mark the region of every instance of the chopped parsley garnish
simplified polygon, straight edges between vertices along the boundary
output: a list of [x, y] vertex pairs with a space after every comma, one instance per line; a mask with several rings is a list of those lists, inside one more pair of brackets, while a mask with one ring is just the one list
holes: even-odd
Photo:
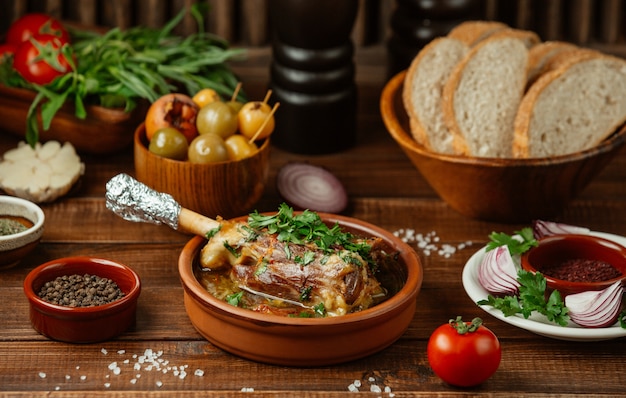
[[243, 291], [239, 291], [239, 292], [231, 294], [226, 297], [226, 302], [231, 305], [238, 307], [242, 298], [244, 293]]
[[305, 266], [311, 263], [314, 259], [315, 253], [310, 251], [306, 251], [303, 256], [296, 256], [294, 260], [295, 262]]
[[519, 270], [517, 279], [520, 284], [518, 296], [513, 296], [495, 297], [489, 294], [487, 299], [478, 301], [478, 305], [488, 305], [500, 310], [503, 312], [504, 316], [509, 316], [517, 314], [521, 314], [527, 319], [533, 311], [540, 313], [546, 316], [549, 321], [556, 323], [562, 326], [567, 326], [569, 318], [568, 311], [560, 294], [557, 290], [554, 289], [546, 301], [545, 295], [547, 284], [545, 277], [540, 272], [534, 273], [523, 270]]
[[256, 230], [267, 229], [268, 233], [277, 235], [277, 239], [282, 242], [298, 244], [313, 243], [324, 252], [331, 252], [338, 247], [357, 253], [368, 263], [373, 263], [370, 254], [371, 246], [366, 243], [354, 242], [354, 236], [347, 232], [343, 232], [337, 222], [333, 227], [328, 227], [315, 212], [306, 210], [295, 216], [292, 208], [284, 203], [279, 206], [279, 211], [273, 215], [263, 215], [256, 211], [248, 216], [248, 225]]
[[254, 275], [257, 276], [258, 276], [264, 273], [267, 269], [268, 262], [267, 259], [263, 258], [261, 262], [255, 271]]
[[214, 236], [219, 232], [221, 228], [221, 223], [219, 226], [210, 230], [206, 233], [206, 238], [209, 239], [210, 239]]
[[489, 236], [490, 240], [486, 247], [486, 251], [490, 251], [500, 246], [506, 245], [509, 249], [511, 255], [521, 254], [538, 245], [538, 241], [534, 237], [532, 228], [526, 227], [519, 231], [515, 231], [516, 236], [511, 236], [505, 233], [492, 232]]
[[300, 301], [306, 301], [310, 299], [312, 288], [312, 286], [307, 286], [301, 291], [300, 296]]
[[224, 241], [223, 245], [231, 254], [237, 258], [240, 256], [240, 253], [236, 252], [238, 251], [226, 241]]

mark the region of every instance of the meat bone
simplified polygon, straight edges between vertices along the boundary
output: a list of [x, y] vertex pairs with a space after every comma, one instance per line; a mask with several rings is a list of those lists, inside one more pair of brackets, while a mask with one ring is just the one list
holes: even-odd
[[[122, 173], [112, 178], [106, 185], [106, 207], [122, 218], [129, 221], [168, 225], [175, 230], [205, 237], [207, 232], [220, 226], [220, 222], [183, 207], [169, 194], [159, 192], [150, 188], [127, 174]], [[240, 288], [249, 292], [274, 300], [282, 300], [306, 308], [312, 308], [301, 303], [254, 290], [247, 286], [242, 285]]]
[[186, 233], [190, 233], [205, 237], [208, 232], [220, 226], [220, 222], [183, 207], [169, 194], [156, 191], [127, 174], [122, 173], [117, 175], [107, 182], [105, 195], [107, 208], [119, 216], [128, 221], [167, 225], [175, 230]]

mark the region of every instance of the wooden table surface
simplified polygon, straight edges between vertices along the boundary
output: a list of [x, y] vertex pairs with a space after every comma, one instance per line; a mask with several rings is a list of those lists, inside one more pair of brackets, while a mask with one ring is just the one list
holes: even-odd
[[[318, 156], [302, 156], [272, 148], [270, 182], [257, 208], [262, 211], [274, 211], [280, 202], [273, 183], [278, 169], [291, 160], [305, 160], [330, 169], [344, 184], [350, 196], [350, 207], [346, 214], [394, 231], [409, 230], [438, 237], [437, 247], [472, 243], [448, 256], [433, 252], [428, 254], [413, 244], [426, 269], [415, 316], [403, 337], [384, 351], [363, 359], [332, 366], [295, 368], [266, 365], [239, 358], [212, 346], [194, 330], [183, 308], [183, 293], [177, 270], [177, 258], [188, 237], [166, 227], [126, 222], [104, 208], [105, 183], [119, 172], [134, 174], [132, 148], [111, 156], [82, 156], [87, 170], [75, 192], [53, 204], [42, 205], [47, 220], [41, 245], [16, 268], [0, 273], [0, 396], [145, 396], [154, 392], [163, 396], [232, 397], [236, 396], [333, 397], [349, 394], [349, 388], [360, 383], [359, 390], [370, 396], [392, 397], [474, 395], [507, 396], [585, 394], [613, 396], [626, 391], [626, 339], [597, 342], [569, 342], [543, 337], [499, 321], [476, 306], [464, 291], [460, 274], [468, 258], [485, 244], [490, 231], [512, 232], [526, 225], [508, 225], [469, 219], [456, 213], [440, 200], [385, 131], [378, 109], [378, 99], [385, 80], [384, 72], [369, 66], [367, 59], [358, 65], [359, 83], [358, 145], [342, 153]], [[138, 306], [136, 327], [113, 340], [95, 344], [75, 345], [51, 341], [33, 330], [28, 319], [28, 305], [22, 289], [23, 278], [36, 266], [53, 259], [77, 255], [104, 257], [130, 265], [141, 276], [143, 287]], [[427, 340], [434, 329], [459, 314], [468, 320], [479, 315], [502, 342], [502, 363], [494, 376], [477, 388], [461, 389], [444, 384], [430, 369], [426, 355]], [[626, 154], [624, 150], [556, 220], [626, 236]], [[251, 96], [263, 94], [266, 73], [242, 65], [240, 71]], [[161, 369], [135, 368], [147, 350], [160, 354]], [[17, 145], [18, 138], [0, 133], [0, 148], [3, 152]], [[117, 376], [109, 366], [116, 361], [122, 372]], [[382, 393], [368, 394], [378, 386]], [[180, 368], [187, 374], [181, 378]]]

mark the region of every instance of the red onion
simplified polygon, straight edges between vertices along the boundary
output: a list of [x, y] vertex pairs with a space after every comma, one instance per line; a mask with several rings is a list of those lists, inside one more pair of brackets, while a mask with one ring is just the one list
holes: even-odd
[[516, 295], [520, 284], [517, 280], [517, 276], [518, 270], [507, 246], [499, 246], [492, 250], [486, 252], [478, 269], [478, 275], [479, 283], [490, 293], [496, 295]]
[[609, 326], [616, 322], [622, 306], [622, 297], [624, 290], [619, 280], [607, 288], [600, 291], [587, 291], [575, 294], [569, 295], [565, 297], [565, 305], [568, 309], [571, 320], [580, 326], [592, 328], [599, 328]]
[[540, 220], [534, 220], [533, 223], [533, 234], [535, 239], [540, 239], [547, 236], [569, 234], [587, 234], [591, 231], [588, 228], [566, 224]]
[[296, 162], [285, 164], [279, 171], [277, 177], [277, 188], [279, 193], [285, 202], [296, 209], [302, 210], [307, 209], [313, 211], [329, 213], [340, 213], [347, 207], [348, 201], [348, 196], [344, 187], [337, 177], [324, 168], [306, 163]]

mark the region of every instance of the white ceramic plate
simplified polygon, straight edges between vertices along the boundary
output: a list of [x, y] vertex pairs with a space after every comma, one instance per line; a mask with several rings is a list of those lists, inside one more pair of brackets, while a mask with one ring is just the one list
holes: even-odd
[[[478, 306], [491, 315], [507, 323], [540, 335], [556, 339], [574, 341], [598, 341], [618, 338], [626, 336], [626, 329], [621, 328], [618, 324], [604, 328], [583, 328], [572, 323], [565, 327], [550, 322], [542, 315], [538, 314], [534, 314], [527, 319], [520, 315], [505, 317], [501, 311], [489, 306]], [[484, 247], [470, 257], [463, 270], [462, 279], [463, 284], [466, 291], [469, 296], [475, 303], [488, 297], [488, 293], [480, 284], [478, 280], [478, 268], [486, 249]], [[611, 234], [595, 232], [589, 234], [611, 240], [626, 247], [626, 238], [621, 236]]]

